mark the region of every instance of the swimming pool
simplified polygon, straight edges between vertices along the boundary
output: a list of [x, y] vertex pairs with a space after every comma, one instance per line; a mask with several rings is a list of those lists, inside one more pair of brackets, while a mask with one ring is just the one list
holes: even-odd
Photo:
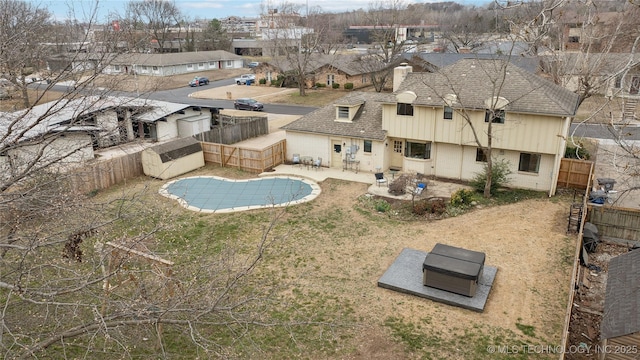
[[159, 194], [177, 200], [182, 206], [190, 210], [209, 213], [217, 213], [228, 212], [293, 205], [312, 200], [320, 194], [320, 188], [318, 184], [310, 180], [295, 177], [275, 176], [243, 180], [237, 180], [214, 176], [199, 176], [174, 180], [162, 186]]

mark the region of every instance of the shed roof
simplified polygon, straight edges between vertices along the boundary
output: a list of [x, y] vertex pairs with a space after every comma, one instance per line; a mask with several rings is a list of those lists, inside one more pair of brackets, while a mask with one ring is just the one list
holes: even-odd
[[624, 254], [620, 255], [610, 260], [608, 267], [608, 276], [606, 288], [603, 318], [601, 324], [601, 339], [608, 339], [635, 333], [640, 331], [640, 250], [634, 250]]
[[[386, 133], [382, 128], [382, 104], [381, 100], [385, 98], [386, 94], [370, 92], [353, 92], [345, 96], [336, 100], [332, 103], [314, 111], [287, 125], [282, 128], [288, 131], [294, 131], [328, 135], [332, 135], [375, 140], [384, 140]], [[360, 106], [360, 108], [351, 122], [340, 122], [336, 121], [336, 106], [340, 105], [347, 106]]]
[[201, 143], [192, 137], [185, 137], [151, 147], [147, 151], [152, 151], [158, 155], [163, 163], [175, 160], [202, 151]]
[[388, 94], [387, 102], [396, 103], [395, 94], [407, 91], [411, 91], [418, 95], [413, 105], [434, 106], [440, 106], [444, 104], [443, 98], [450, 94], [455, 94], [458, 100], [457, 106], [469, 109], [486, 109], [485, 101], [494, 97], [504, 97], [508, 102], [507, 111], [555, 116], [574, 116], [577, 110], [579, 97], [574, 93], [547, 80], [500, 59], [462, 59], [434, 73], [408, 73], [406, 78], [394, 94]]

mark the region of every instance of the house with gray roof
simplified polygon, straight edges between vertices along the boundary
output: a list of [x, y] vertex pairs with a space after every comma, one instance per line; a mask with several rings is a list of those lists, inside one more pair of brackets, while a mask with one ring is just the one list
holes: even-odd
[[73, 58], [73, 69], [103, 68], [102, 72], [106, 74], [132, 74], [152, 76], [167, 76], [223, 69], [235, 69], [244, 67], [244, 60], [241, 56], [221, 50], [213, 51], [190, 52], [170, 53], [140, 53], [110, 54], [97, 56], [93, 54], [84, 54]]
[[261, 63], [255, 70], [257, 80], [266, 78], [267, 84], [281, 75], [286, 78], [290, 73], [297, 69], [300, 64], [304, 65], [306, 73], [306, 87], [311, 88], [318, 84], [322, 84], [331, 89], [334, 84], [338, 84], [340, 88], [344, 88], [344, 84], [349, 83], [353, 84], [353, 90], [371, 85], [371, 74], [381, 70], [382, 66], [380, 65], [373, 67], [360, 61], [360, 57], [355, 55], [333, 55], [311, 54], [301, 54], [302, 59], [292, 61], [286, 58], [275, 58], [269, 61]]
[[634, 250], [624, 254], [620, 255], [610, 260], [608, 267], [608, 272], [604, 305], [604, 311], [601, 323], [600, 336], [603, 349], [612, 349], [608, 351], [600, 351], [601, 359], [638, 359], [640, 343], [640, 250]]
[[82, 165], [95, 157], [94, 150], [119, 145], [139, 139], [155, 141], [162, 141], [193, 136], [211, 129], [212, 114], [219, 109], [205, 107], [135, 98], [104, 96], [88, 96], [72, 99], [63, 99], [38, 105], [26, 110], [0, 114], [0, 133], [6, 134], [0, 142], [0, 174], [7, 175], [18, 173], [23, 166], [52, 163], [54, 168], [68, 168]]
[[488, 145], [488, 127], [491, 126], [493, 157], [507, 161], [512, 171], [510, 186], [555, 193], [559, 168], [571, 120], [577, 111], [578, 95], [503, 60], [462, 59], [433, 73], [414, 73], [409, 65], [403, 65], [394, 69], [394, 93], [370, 93], [354, 92], [321, 109], [315, 111], [286, 126], [287, 152], [316, 157], [327, 157], [326, 165], [341, 168], [347, 159], [358, 161], [360, 171], [396, 170], [408, 173], [419, 173], [440, 178], [468, 181], [484, 169], [486, 158], [484, 150]]

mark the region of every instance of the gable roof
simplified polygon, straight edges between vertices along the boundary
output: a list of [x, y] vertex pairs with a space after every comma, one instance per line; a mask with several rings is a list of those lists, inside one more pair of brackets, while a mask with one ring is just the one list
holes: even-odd
[[74, 99], [63, 99], [36, 105], [31, 108], [10, 113], [0, 113], [0, 131], [8, 134], [2, 141], [6, 143], [20, 141], [53, 132], [70, 131], [102, 130], [100, 125], [84, 125], [69, 123], [70, 121], [98, 112], [115, 108], [138, 108], [143, 110], [132, 118], [147, 122], [153, 122], [164, 118], [169, 115], [193, 106], [191, 105], [119, 96], [87, 96]]
[[532, 73], [538, 73], [540, 59], [536, 57], [512, 56], [490, 54], [478, 53], [403, 53], [402, 58], [408, 61], [412, 61], [421, 60], [430, 65], [434, 69], [442, 68], [453, 64], [460, 60], [467, 59], [477, 59], [481, 60], [492, 59], [500, 59], [511, 63], [519, 67]]
[[601, 339], [608, 339], [635, 333], [640, 331], [640, 250], [634, 250], [624, 254], [620, 255], [610, 260], [608, 267], [608, 274], [605, 297], [604, 310], [601, 326]]
[[[339, 55], [312, 54], [308, 61], [307, 73], [311, 73], [321, 71], [323, 67], [332, 67], [350, 76], [371, 72], [370, 67], [362, 67], [359, 63], [359, 55]], [[283, 72], [294, 70], [296, 66], [283, 58], [279, 58], [267, 62], [267, 63]], [[304, 56], [307, 54], [301, 54], [298, 56]], [[384, 66], [381, 63], [381, 68]]]
[[213, 51], [188, 52], [174, 53], [151, 54], [135, 53], [131, 53], [118, 55], [112, 60], [112, 64], [117, 65], [130, 65], [132, 64], [146, 66], [163, 66], [189, 64], [213, 61], [239, 60], [244, 59], [240, 56], [223, 50], [217, 50]]
[[[283, 127], [282, 128], [288, 131], [302, 132], [327, 135], [332, 135], [375, 140], [384, 140], [386, 136], [386, 132], [382, 129], [382, 112], [381, 101], [385, 98], [387, 94], [371, 92], [352, 92], [328, 105], [318, 109]], [[360, 107], [354, 118], [349, 122], [343, 122], [335, 121], [336, 117], [336, 106], [340, 105], [349, 106], [355, 105]]]
[[408, 73], [405, 79], [393, 95], [389, 95], [388, 102], [396, 103], [395, 94], [407, 91], [413, 91], [417, 96], [412, 104], [427, 106], [442, 106], [445, 102], [441, 99], [449, 94], [457, 95], [458, 102], [457, 106], [469, 109], [486, 109], [485, 101], [496, 96], [504, 98], [509, 102], [505, 110], [522, 113], [541, 114], [555, 116], [574, 116], [577, 110], [579, 97], [574, 93], [549, 81], [502, 60], [488, 59], [462, 59], [434, 73]]
[[599, 75], [612, 76], [622, 72], [627, 69], [640, 65], [640, 54], [628, 53], [567, 53], [559, 56], [550, 56], [544, 57], [544, 61], [549, 64], [558, 63], [561, 68], [561, 72], [565, 75], [582, 74], [587, 71], [593, 75]]

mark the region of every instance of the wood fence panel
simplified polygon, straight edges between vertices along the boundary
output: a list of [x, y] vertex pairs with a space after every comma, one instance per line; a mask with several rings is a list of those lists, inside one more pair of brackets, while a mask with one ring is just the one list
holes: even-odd
[[286, 144], [286, 140], [282, 140], [277, 143], [269, 146], [263, 150], [247, 149], [232, 145], [216, 144], [202, 142], [205, 162], [213, 163], [225, 167], [234, 167], [244, 171], [258, 173], [266, 171], [280, 164], [284, 163], [285, 158]]
[[194, 136], [198, 140], [202, 142], [218, 143], [230, 145], [252, 138], [258, 137], [269, 133], [268, 118], [264, 116], [256, 117], [232, 117], [224, 115], [219, 121], [220, 125], [216, 125], [210, 130]]
[[564, 158], [561, 161], [558, 177], [558, 187], [587, 189], [590, 183], [590, 177], [591, 169], [593, 165], [593, 161]]
[[71, 171], [68, 175], [70, 186], [78, 192], [86, 193], [91, 191], [104, 189], [132, 178], [142, 175], [143, 171], [141, 159], [141, 152], [130, 154], [124, 156], [89, 164], [82, 168]]
[[589, 210], [589, 221], [598, 227], [598, 236], [632, 241], [640, 241], [640, 210], [634, 209], [605, 206], [592, 206]]

